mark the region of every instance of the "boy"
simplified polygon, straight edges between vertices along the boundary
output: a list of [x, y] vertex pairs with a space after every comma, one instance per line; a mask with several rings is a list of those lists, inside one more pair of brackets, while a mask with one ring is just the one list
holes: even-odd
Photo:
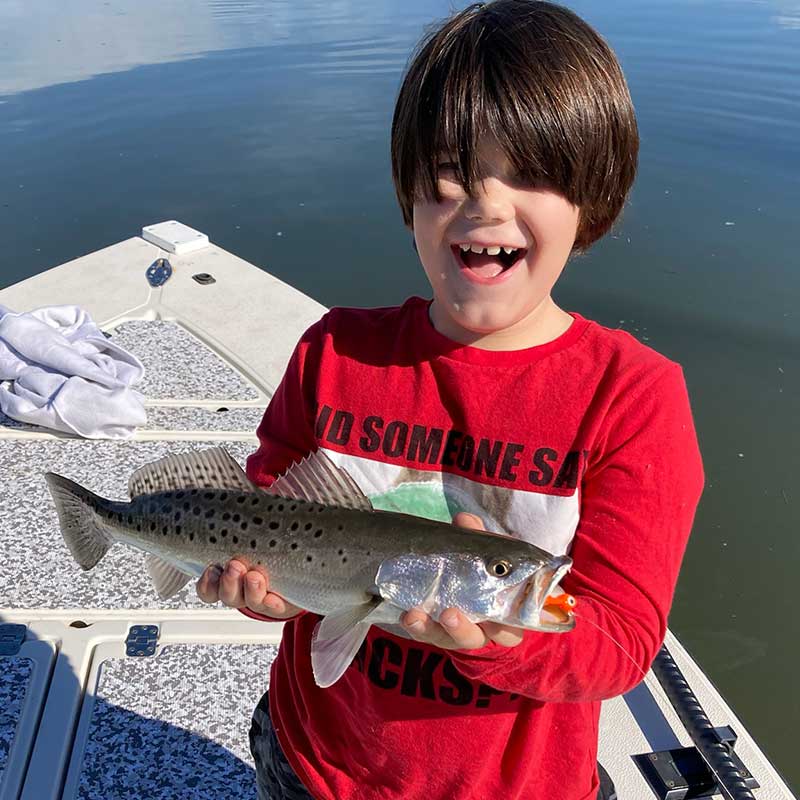
[[272, 668], [270, 690], [256, 710], [250, 735], [261, 797], [337, 800], [479, 800], [496, 797], [536, 800], [586, 800], [613, 795], [599, 780], [596, 761], [599, 700], [623, 693], [640, 681], [662, 643], [677, 575], [702, 486], [702, 469], [681, 368], [620, 331], [610, 330], [557, 306], [550, 294], [572, 251], [583, 251], [608, 231], [621, 210], [637, 170], [638, 134], [630, 97], [618, 63], [605, 42], [581, 19], [562, 7], [530, 0], [498, 0], [457, 13], [421, 43], [400, 89], [392, 127], [393, 176], [399, 201], [433, 292], [433, 301], [412, 298], [396, 309], [333, 309], [303, 335], [258, 429], [260, 448], [247, 462], [249, 477], [265, 487], [289, 465], [319, 447], [350, 473], [376, 506], [443, 518], [528, 539], [554, 553], [570, 552], [574, 564], [562, 587], [578, 599], [577, 627], [563, 636], [470, 621], [451, 608], [436, 623], [419, 610], [407, 612], [397, 633], [373, 626], [362, 649], [339, 681], [325, 690], [316, 686], [310, 671], [310, 636], [318, 619], [268, 591], [268, 575], [237, 561], [201, 577], [197, 592], [207, 602], [221, 601], [257, 618], [286, 619], [280, 652]]

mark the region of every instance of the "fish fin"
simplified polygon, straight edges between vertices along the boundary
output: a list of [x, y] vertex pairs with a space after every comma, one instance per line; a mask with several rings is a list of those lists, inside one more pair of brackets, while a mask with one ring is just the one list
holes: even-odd
[[336, 682], [348, 668], [363, 642], [371, 624], [398, 618], [399, 611], [388, 609], [388, 604], [377, 598], [359, 606], [346, 608], [325, 616], [317, 625], [312, 636], [311, 651], [312, 668], [316, 684], [322, 688], [327, 688]]
[[152, 579], [159, 597], [163, 600], [170, 598], [178, 592], [190, 581], [193, 576], [183, 571], [156, 555], [148, 553], [145, 560], [147, 569]]
[[268, 493], [291, 499], [305, 500], [322, 504], [364, 511], [374, 511], [372, 504], [346, 470], [335, 465], [322, 450], [317, 450], [300, 461], [295, 463], [266, 489]]
[[95, 510], [97, 506], [103, 499], [76, 483], [52, 472], [47, 472], [45, 478], [55, 504], [63, 537], [73, 557], [83, 570], [90, 570], [104, 557], [113, 543], [113, 539], [99, 523]]
[[235, 489], [254, 493], [258, 488], [246, 476], [241, 467], [225, 448], [218, 447], [188, 453], [169, 455], [140, 467], [130, 477], [128, 487], [131, 498], [147, 494], [177, 490], [184, 488], [218, 488]]

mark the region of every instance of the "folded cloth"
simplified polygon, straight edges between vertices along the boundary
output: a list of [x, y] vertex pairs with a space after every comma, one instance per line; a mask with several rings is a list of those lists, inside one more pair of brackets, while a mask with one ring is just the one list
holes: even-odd
[[136, 426], [146, 423], [143, 395], [131, 387], [143, 378], [144, 368], [140, 360], [105, 337], [86, 311], [74, 305], [49, 306], [18, 314], [0, 304], [0, 410], [12, 419], [92, 438], [130, 438]]

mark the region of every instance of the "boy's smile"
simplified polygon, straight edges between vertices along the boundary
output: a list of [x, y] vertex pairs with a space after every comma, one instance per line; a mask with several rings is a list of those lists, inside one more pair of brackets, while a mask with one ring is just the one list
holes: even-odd
[[526, 183], [515, 175], [511, 163], [493, 139], [482, 140], [479, 155], [482, 178], [469, 197], [457, 179], [453, 166], [444, 159], [440, 162], [438, 187], [442, 202], [422, 197], [413, 206], [414, 233], [419, 255], [435, 296], [430, 311], [433, 326], [448, 339], [489, 349], [508, 350], [534, 346], [554, 339], [567, 329], [573, 319], [554, 304], [550, 294], [572, 250], [579, 221], [579, 209], [555, 191]]

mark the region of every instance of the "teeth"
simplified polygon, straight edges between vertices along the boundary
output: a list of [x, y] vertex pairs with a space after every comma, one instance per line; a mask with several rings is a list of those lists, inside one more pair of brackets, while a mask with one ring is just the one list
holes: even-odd
[[484, 247], [474, 244], [459, 244], [461, 251], [465, 253], [471, 251], [477, 254], [484, 253], [493, 256], [499, 255], [502, 249], [508, 255], [518, 252], [518, 248], [515, 248], [503, 246], [496, 246]]

